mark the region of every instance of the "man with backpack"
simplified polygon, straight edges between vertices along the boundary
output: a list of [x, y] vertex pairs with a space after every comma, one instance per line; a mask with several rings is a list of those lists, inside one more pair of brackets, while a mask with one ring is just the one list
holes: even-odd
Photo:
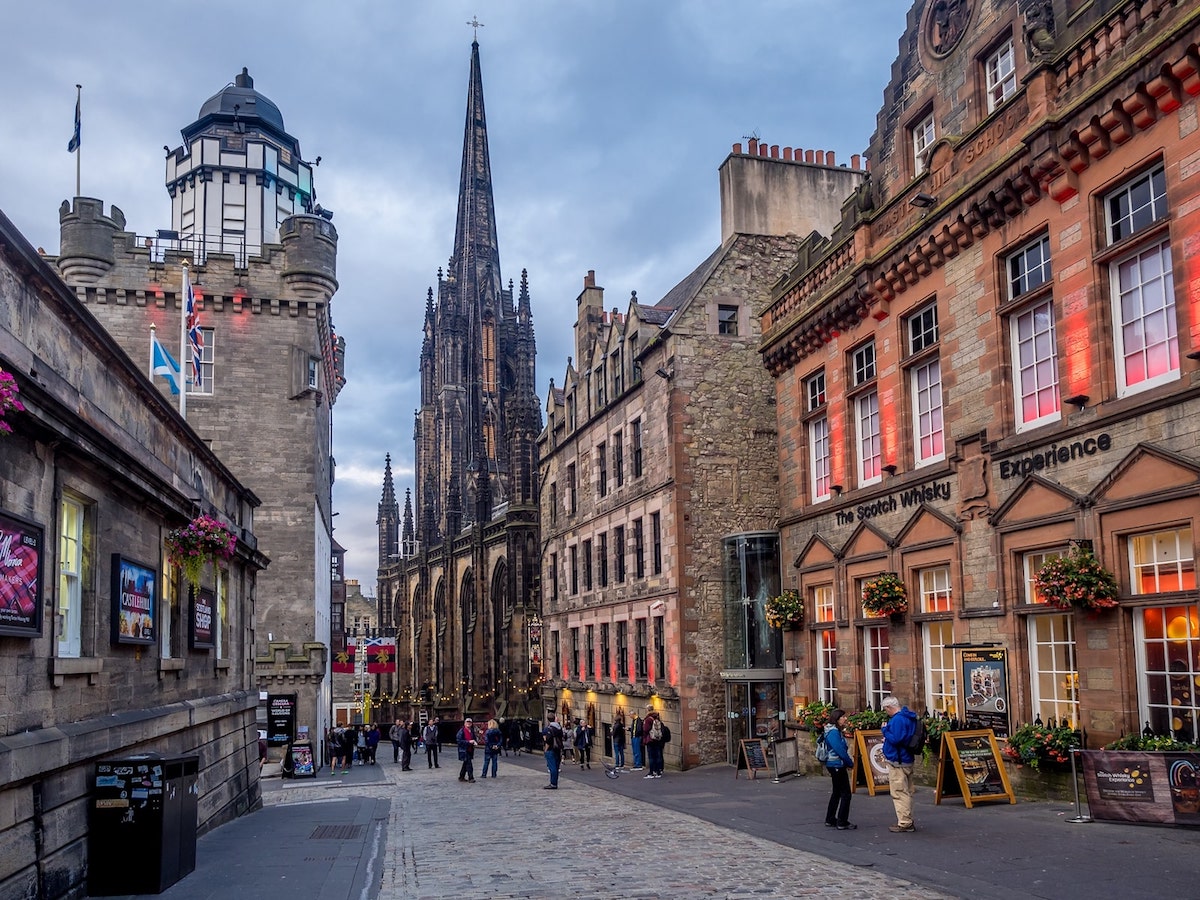
[[663, 748], [670, 738], [669, 730], [662, 721], [659, 713], [651, 709], [647, 711], [646, 717], [643, 721], [643, 745], [648, 758], [647, 763], [649, 771], [645, 778], [662, 778], [664, 766]]
[[557, 722], [555, 713], [551, 711], [546, 713], [547, 723], [542, 732], [545, 759], [551, 782], [543, 788], [547, 789], [557, 789], [564, 744], [564, 736], [562, 727]]
[[888, 765], [890, 791], [897, 817], [897, 824], [889, 827], [889, 831], [895, 833], [916, 832], [912, 816], [912, 772], [916, 753], [921, 753], [921, 747], [914, 745], [916, 738], [923, 744], [923, 727], [914, 713], [906, 707], [894, 696], [887, 696], [882, 703], [883, 712], [889, 717], [882, 728], [884, 741], [881, 749]]

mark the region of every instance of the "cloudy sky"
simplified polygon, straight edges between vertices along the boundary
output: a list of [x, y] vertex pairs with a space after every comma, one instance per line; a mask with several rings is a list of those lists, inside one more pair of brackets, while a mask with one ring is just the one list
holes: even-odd
[[909, 0], [485, 0], [294, 2], [287, 4], [216, 0], [203, 3], [61, 0], [7, 9], [0, 80], [5, 86], [0, 134], [0, 207], [34, 245], [58, 253], [58, 206], [74, 193], [75, 161], [68, 151], [77, 82], [83, 88], [83, 193], [123, 208], [131, 231], [145, 235], [170, 225], [162, 145], [177, 146], [202, 104], [247, 66], [258, 90], [276, 103], [307, 160], [322, 156], [315, 187], [339, 232], [338, 291], [333, 302], [334, 327], [347, 339], [347, 385], [335, 405], [336, 539], [347, 548], [347, 573], [374, 594], [377, 513], [385, 454], [391, 453], [399, 499], [412, 484], [414, 411], [418, 401], [417, 359], [426, 292], [452, 250], [472, 29], [465, 24], [477, 15], [503, 278], [516, 281], [528, 269], [538, 349], [538, 394], [562, 377], [571, 348], [575, 300], [590, 268], [606, 291], [606, 306], [624, 309], [631, 291], [654, 303], [720, 243], [717, 170], [734, 143], [755, 134], [767, 143], [835, 151], [842, 163], [868, 146], [904, 23]]

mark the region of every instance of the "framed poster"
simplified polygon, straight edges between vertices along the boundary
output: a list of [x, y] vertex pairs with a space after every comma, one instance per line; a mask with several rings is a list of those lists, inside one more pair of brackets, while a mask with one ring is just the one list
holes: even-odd
[[268, 698], [268, 719], [267, 738], [269, 746], [277, 746], [292, 743], [295, 735], [297, 694], [270, 694]]
[[883, 753], [884, 738], [881, 730], [857, 730], [854, 739], [856, 749], [854, 773], [851, 782], [851, 788], [855, 793], [860, 783], [867, 787], [869, 795], [873, 796], [879, 792], [890, 792], [890, 785], [888, 765]]
[[0, 635], [38, 637], [42, 634], [42, 594], [41, 585], [44, 529], [35, 523], [5, 512], [0, 512]]
[[189, 633], [189, 641], [191, 649], [200, 650], [212, 649], [215, 645], [214, 632], [217, 625], [215, 621], [215, 597], [213, 591], [202, 587], [199, 591], [193, 590], [191, 594], [191, 609]]
[[938, 769], [935, 803], [940, 804], [943, 796], [956, 796], [961, 795], [967, 808], [973, 808], [974, 803], [1005, 800], [1015, 805], [1016, 799], [1003, 762], [995, 734], [989, 729], [946, 733], [944, 737], [943, 750]]
[[997, 737], [1007, 738], [1010, 734], [1009, 717], [1011, 706], [1008, 690], [1007, 671], [1007, 651], [1003, 649], [962, 649], [961, 660], [965, 698], [964, 722], [967, 729], [991, 729]]
[[117, 644], [154, 645], [157, 639], [156, 617], [157, 613], [157, 571], [146, 564], [124, 557], [120, 554], [112, 554], [111, 626], [111, 642]]

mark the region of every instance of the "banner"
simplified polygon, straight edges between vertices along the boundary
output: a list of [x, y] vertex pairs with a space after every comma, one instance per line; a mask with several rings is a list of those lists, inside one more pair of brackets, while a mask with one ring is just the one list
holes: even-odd
[[355, 655], [356, 649], [354, 641], [347, 641], [347, 645], [345, 650], [335, 652], [333, 656], [332, 667], [332, 672], [336, 674], [354, 674], [355, 670]]
[[1200, 825], [1200, 753], [1190, 752], [1084, 751], [1080, 754], [1083, 764], [1084, 783], [1091, 815], [1096, 819], [1153, 824]]
[[373, 674], [396, 673], [396, 643], [394, 638], [376, 638], [366, 640], [364, 647], [366, 672]]

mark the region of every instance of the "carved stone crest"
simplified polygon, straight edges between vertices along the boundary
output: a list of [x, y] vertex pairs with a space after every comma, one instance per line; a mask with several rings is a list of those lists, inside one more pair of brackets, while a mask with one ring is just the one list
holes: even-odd
[[934, 57], [941, 58], [950, 53], [959, 42], [966, 30], [972, 12], [970, 0], [934, 0], [927, 8], [922, 32], [927, 50]]

